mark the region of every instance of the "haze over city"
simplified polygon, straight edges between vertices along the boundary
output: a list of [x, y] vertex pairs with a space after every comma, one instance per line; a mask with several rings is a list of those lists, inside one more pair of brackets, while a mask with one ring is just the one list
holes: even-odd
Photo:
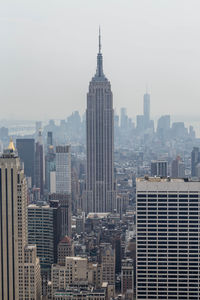
[[21, 0], [17, 1], [1, 0], [0, 7], [0, 37], [1, 41], [0, 60], [1, 69], [0, 74], [0, 96], [2, 105], [0, 115], [0, 119], [33, 119], [64, 118], [74, 110], [78, 110], [83, 113], [86, 107], [86, 93], [88, 89], [88, 83], [95, 72], [96, 56], [98, 45], [98, 28], [101, 24], [102, 38], [102, 49], [104, 60], [104, 70], [112, 85], [114, 107], [119, 111], [121, 106], [127, 107], [128, 114], [132, 117], [142, 112], [142, 101], [147, 85], [151, 98], [151, 115], [171, 114], [181, 116], [183, 120], [195, 118], [196, 114], [200, 107], [199, 71], [200, 67], [199, 55], [200, 51], [200, 43], [198, 37], [200, 25], [199, 13], [200, 2], [196, 0], [187, 1], [183, 0], [168, 1], [164, 0], [103, 0], [99, 1], [93, 0], [59, 0], [55, 1]]

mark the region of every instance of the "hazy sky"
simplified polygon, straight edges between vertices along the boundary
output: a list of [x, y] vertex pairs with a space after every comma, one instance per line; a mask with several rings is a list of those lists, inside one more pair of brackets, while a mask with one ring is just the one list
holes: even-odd
[[86, 106], [86, 96], [89, 82], [94, 74], [96, 67], [96, 57], [98, 46], [98, 27], [100, 23], [102, 30], [102, 49], [104, 60], [104, 70], [106, 75], [111, 82], [114, 99], [114, 106], [118, 111], [122, 105], [127, 107], [128, 114], [132, 116], [142, 113], [142, 100], [147, 84], [151, 95], [151, 109], [152, 115], [166, 114], [187, 115], [199, 115], [200, 105], [200, 0], [194, 0], [29, 0], [0, 0], [0, 118], [20, 118], [27, 119], [64, 118], [74, 110], [84, 111]]

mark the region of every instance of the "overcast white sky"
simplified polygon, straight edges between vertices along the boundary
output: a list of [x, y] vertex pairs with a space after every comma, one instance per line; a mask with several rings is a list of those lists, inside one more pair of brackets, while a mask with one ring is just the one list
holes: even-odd
[[151, 94], [151, 109], [152, 115], [167, 114], [199, 116], [200, 103], [200, 0], [12, 0], [0, 0], [0, 118], [20, 118], [27, 119], [64, 118], [74, 110], [84, 111], [86, 106], [86, 97], [89, 81], [95, 72], [99, 23], [102, 29], [102, 48], [104, 60], [104, 72], [111, 82], [114, 99], [114, 106], [118, 111], [122, 105], [127, 107], [128, 114], [132, 116], [142, 113], [142, 99], [147, 83]]

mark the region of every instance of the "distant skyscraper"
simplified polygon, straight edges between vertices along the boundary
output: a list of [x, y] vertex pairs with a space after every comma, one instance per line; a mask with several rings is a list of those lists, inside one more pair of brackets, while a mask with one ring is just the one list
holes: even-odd
[[199, 281], [200, 279], [200, 259], [199, 255], [200, 247], [199, 218], [200, 208], [199, 204], [200, 200], [200, 182], [187, 181], [183, 179], [172, 179], [150, 178], [146, 179], [140, 178], [136, 181], [137, 198], [136, 203], [136, 213], [137, 219], [136, 223], [137, 229], [137, 238], [136, 249], [137, 257], [136, 276], [137, 280], [136, 287], [136, 299], [141, 300], [157, 299], [162, 300], [172, 299], [181, 300], [186, 299], [195, 300], [199, 299], [200, 293]]
[[54, 206], [53, 203], [53, 202], [57, 201], [59, 203], [60, 207], [60, 217], [59, 224], [57, 225], [59, 229], [59, 233], [61, 239], [62, 238], [67, 235], [70, 236], [71, 236], [71, 195], [69, 194], [64, 193], [58, 194], [54, 193], [49, 195], [49, 201], [52, 208]]
[[57, 146], [56, 149], [56, 193], [71, 194], [71, 160], [70, 147], [69, 145], [67, 146]]
[[194, 147], [191, 153], [191, 175], [192, 177], [196, 177], [197, 175], [196, 167], [200, 161], [200, 154], [199, 149], [198, 147]]
[[136, 128], [138, 132], [139, 133], [143, 132], [144, 128], [144, 116], [142, 115], [137, 115], [136, 118]]
[[[47, 146], [45, 158], [45, 186], [48, 192], [50, 193], [52, 189], [52, 179], [51, 181], [52, 174], [55, 179], [56, 163], [56, 156], [53, 145], [53, 136], [52, 132], [47, 132]], [[56, 188], [55, 190], [52, 192], [56, 192]]]
[[156, 176], [167, 177], [168, 175], [168, 162], [166, 161], [159, 160], [157, 161], [152, 161], [151, 164], [151, 176]]
[[35, 153], [35, 178], [34, 182], [37, 189], [38, 187], [40, 190], [40, 194], [43, 195], [44, 189], [44, 152], [42, 138], [41, 130], [39, 130], [38, 140], [36, 144]]
[[145, 129], [149, 128], [150, 116], [150, 94], [146, 93], [147, 94], [144, 94], [143, 103], [143, 107], [144, 123], [144, 127]]
[[27, 187], [26, 180], [24, 176], [24, 172], [21, 168], [19, 159], [16, 154], [13, 142], [11, 141], [7, 150], [5, 150], [0, 160], [0, 249], [0, 299], [5, 300], [33, 299], [36, 300], [41, 298], [41, 290], [40, 269], [39, 260], [36, 256], [36, 245], [28, 246], [27, 225]]
[[87, 108], [86, 112], [87, 134], [87, 176], [86, 187], [87, 191], [86, 202], [86, 211], [99, 212], [107, 212], [112, 211], [115, 207], [114, 175], [113, 165], [114, 161], [114, 122], [113, 99], [110, 83], [103, 73], [103, 59], [101, 51], [101, 38], [99, 33], [99, 52], [97, 56], [97, 68], [95, 76], [92, 79], [89, 85], [89, 91], [87, 95]]
[[171, 177], [174, 178], [184, 178], [185, 176], [185, 166], [183, 162], [182, 161], [180, 156], [177, 156], [175, 160], [172, 161], [171, 168]]
[[122, 130], [126, 130], [128, 126], [128, 118], [126, 108], [121, 108], [121, 116], [120, 125]]
[[35, 140], [33, 139], [16, 139], [16, 146], [18, 154], [20, 158], [20, 161], [24, 163], [24, 170], [26, 177], [30, 177], [32, 182], [32, 187], [34, 184], [34, 169], [35, 151]]
[[157, 125], [157, 134], [160, 136], [158, 137], [165, 138], [168, 134], [169, 136], [170, 126], [170, 115], [163, 115], [165, 116], [161, 116], [158, 120]]

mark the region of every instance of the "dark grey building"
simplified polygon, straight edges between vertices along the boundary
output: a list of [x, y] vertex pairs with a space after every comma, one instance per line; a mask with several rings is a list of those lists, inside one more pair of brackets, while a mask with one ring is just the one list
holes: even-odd
[[163, 161], [160, 160], [156, 161], [152, 161], [151, 164], [151, 176], [156, 176], [167, 177], [168, 175], [168, 163], [167, 161]]
[[112, 212], [115, 207], [114, 175], [113, 169], [114, 155], [114, 122], [113, 99], [110, 83], [103, 73], [103, 59], [101, 51], [101, 46], [100, 33], [99, 35], [99, 52], [97, 56], [97, 70], [89, 85], [89, 90], [87, 96], [86, 124], [87, 130], [87, 162], [86, 199], [86, 205], [85, 210], [88, 212]]
[[33, 139], [16, 139], [16, 146], [20, 159], [24, 164], [24, 172], [27, 177], [31, 177], [32, 185], [33, 187], [34, 183], [34, 169], [35, 151], [35, 140]]
[[200, 161], [200, 154], [199, 149], [198, 147], [194, 147], [191, 153], [191, 175], [192, 177], [196, 177], [197, 176], [197, 172], [196, 168], [198, 164]]

